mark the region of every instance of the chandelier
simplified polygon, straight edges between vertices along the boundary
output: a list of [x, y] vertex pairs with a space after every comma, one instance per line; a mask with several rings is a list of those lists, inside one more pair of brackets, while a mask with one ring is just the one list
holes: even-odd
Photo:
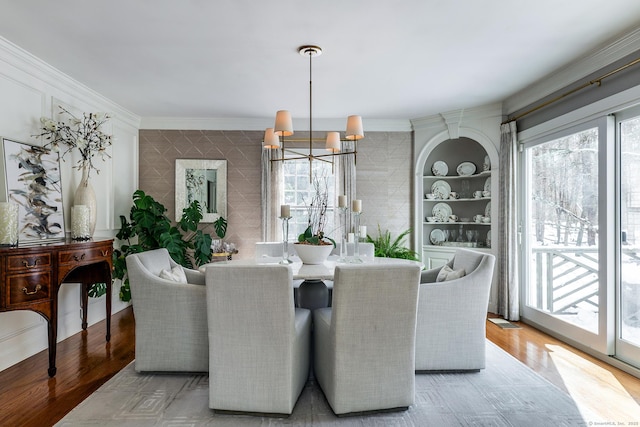
[[[312, 97], [312, 58], [322, 54], [322, 48], [312, 45], [305, 45], [298, 49], [299, 54], [309, 58], [309, 136], [308, 141], [309, 149], [308, 154], [284, 146], [286, 142], [305, 142], [307, 139], [285, 139], [294, 134], [291, 113], [286, 110], [277, 111], [274, 128], [267, 128], [264, 135], [263, 146], [268, 149], [281, 149], [281, 157], [272, 159], [272, 162], [303, 159], [308, 159], [310, 163], [310, 180], [311, 178], [311, 162], [315, 160], [333, 163], [334, 157], [344, 155], [353, 154], [355, 165], [357, 152], [356, 142], [363, 138], [364, 134], [361, 117], [356, 115], [348, 116], [345, 137], [341, 138], [340, 133], [335, 131], [327, 132], [326, 139], [313, 138]], [[325, 141], [325, 149], [330, 153], [326, 154], [313, 154], [313, 148], [314, 142]], [[354, 141], [353, 151], [344, 151], [343, 143], [347, 141]]]

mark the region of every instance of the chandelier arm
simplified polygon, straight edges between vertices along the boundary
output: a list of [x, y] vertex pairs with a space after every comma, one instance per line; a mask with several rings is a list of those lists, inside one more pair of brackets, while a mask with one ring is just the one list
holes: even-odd
[[[329, 136], [325, 139], [319, 138], [313, 138], [313, 104], [312, 61], [313, 56], [318, 56], [322, 54], [322, 49], [318, 46], [312, 45], [308, 45], [299, 47], [298, 51], [300, 55], [309, 57], [309, 130], [308, 139], [290, 139], [289, 142], [303, 142], [308, 141], [309, 149], [309, 154], [304, 154], [296, 150], [285, 147], [285, 136], [293, 134], [290, 115], [288, 117], [289, 124], [279, 124], [278, 118], [281, 112], [279, 111], [276, 117], [276, 125], [273, 129], [281, 133], [277, 136], [282, 136], [280, 147], [282, 156], [278, 159], [271, 159], [271, 162], [279, 161], [308, 159], [309, 163], [309, 182], [312, 183], [313, 179], [313, 161], [316, 160], [331, 163], [333, 172], [335, 173], [335, 157], [352, 154], [355, 167], [357, 154], [357, 140], [364, 136], [360, 116], [349, 116], [347, 122], [347, 134], [344, 138], [340, 137], [338, 132], [330, 132], [338, 136], [333, 135], [329, 144], [326, 145], [328, 151], [334, 150], [336, 139], [340, 140], [340, 149], [343, 150], [345, 142], [354, 142], [353, 151], [349, 151], [333, 152], [329, 154], [325, 154], [313, 155], [313, 141], [324, 141], [329, 143]], [[295, 155], [287, 158], [287, 153]], [[351, 120], [356, 117], [359, 120]], [[289, 113], [286, 111], [281, 111], [284, 113]], [[331, 160], [326, 160], [329, 156]]]

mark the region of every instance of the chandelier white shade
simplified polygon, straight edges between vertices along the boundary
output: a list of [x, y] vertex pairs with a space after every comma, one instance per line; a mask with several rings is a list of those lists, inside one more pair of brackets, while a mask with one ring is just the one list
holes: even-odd
[[276, 113], [274, 129], [274, 133], [278, 136], [290, 136], [294, 134], [293, 128], [292, 119], [290, 112], [286, 110], [281, 110]]
[[264, 148], [273, 149], [281, 148], [280, 147], [280, 141], [278, 137], [275, 133], [273, 128], [267, 128], [265, 131], [264, 139], [263, 144]]
[[[312, 57], [319, 56], [322, 52], [321, 47], [310, 45], [299, 47], [298, 51], [301, 55], [309, 58], [309, 150], [308, 154], [303, 154], [285, 147], [285, 138], [294, 134], [293, 123], [290, 112], [286, 110], [279, 110], [276, 114], [274, 128], [266, 128], [262, 147], [269, 149], [280, 149], [282, 153], [280, 158], [275, 158], [271, 161], [282, 161], [306, 158], [310, 161], [317, 160], [333, 163], [333, 156], [352, 154], [355, 162], [357, 152], [355, 142], [364, 137], [362, 118], [357, 115], [348, 115], [346, 130], [344, 138], [340, 138], [340, 133], [336, 131], [326, 132], [325, 149], [331, 154], [313, 154], [313, 142], [318, 140], [313, 138], [312, 95]], [[342, 141], [354, 141], [353, 148], [345, 152], [342, 145]], [[303, 140], [286, 139], [290, 142], [299, 142]], [[332, 160], [326, 160], [328, 156]]]
[[328, 151], [335, 153], [340, 151], [340, 142], [341, 144], [339, 132], [332, 131], [327, 133], [326, 144], [325, 148]]
[[364, 133], [362, 121], [361, 117], [356, 115], [352, 115], [347, 118], [346, 139], [349, 140], [358, 140], [364, 138]]

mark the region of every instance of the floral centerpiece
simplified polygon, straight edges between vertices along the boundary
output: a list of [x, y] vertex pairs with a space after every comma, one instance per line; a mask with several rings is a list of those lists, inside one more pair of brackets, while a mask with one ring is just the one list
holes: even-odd
[[[40, 117], [41, 133], [35, 136], [44, 137], [47, 141], [45, 147], [50, 148], [55, 152], [60, 152], [63, 159], [67, 153], [77, 149], [81, 156], [74, 168], [87, 172], [87, 178], [93, 168], [99, 174], [99, 170], [94, 161], [94, 157], [98, 156], [103, 160], [110, 157], [106, 150], [112, 143], [112, 136], [102, 132], [101, 127], [111, 117], [106, 113], [84, 113], [82, 118], [77, 117], [64, 108], [60, 106], [61, 113], [71, 116], [66, 124], [61, 121], [57, 122], [47, 117]], [[66, 147], [61, 153], [61, 145]]]

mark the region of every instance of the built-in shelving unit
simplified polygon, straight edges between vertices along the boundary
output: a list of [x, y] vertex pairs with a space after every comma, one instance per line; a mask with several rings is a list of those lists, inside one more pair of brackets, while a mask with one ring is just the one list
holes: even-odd
[[459, 247], [473, 248], [479, 250], [490, 250], [492, 230], [491, 201], [492, 197], [492, 167], [486, 150], [477, 142], [469, 138], [460, 138], [443, 141], [433, 148], [422, 165], [418, 165], [422, 171], [422, 186], [419, 190], [418, 214], [422, 221], [422, 250], [423, 260], [428, 268], [441, 265], [451, 258], [452, 252]]

